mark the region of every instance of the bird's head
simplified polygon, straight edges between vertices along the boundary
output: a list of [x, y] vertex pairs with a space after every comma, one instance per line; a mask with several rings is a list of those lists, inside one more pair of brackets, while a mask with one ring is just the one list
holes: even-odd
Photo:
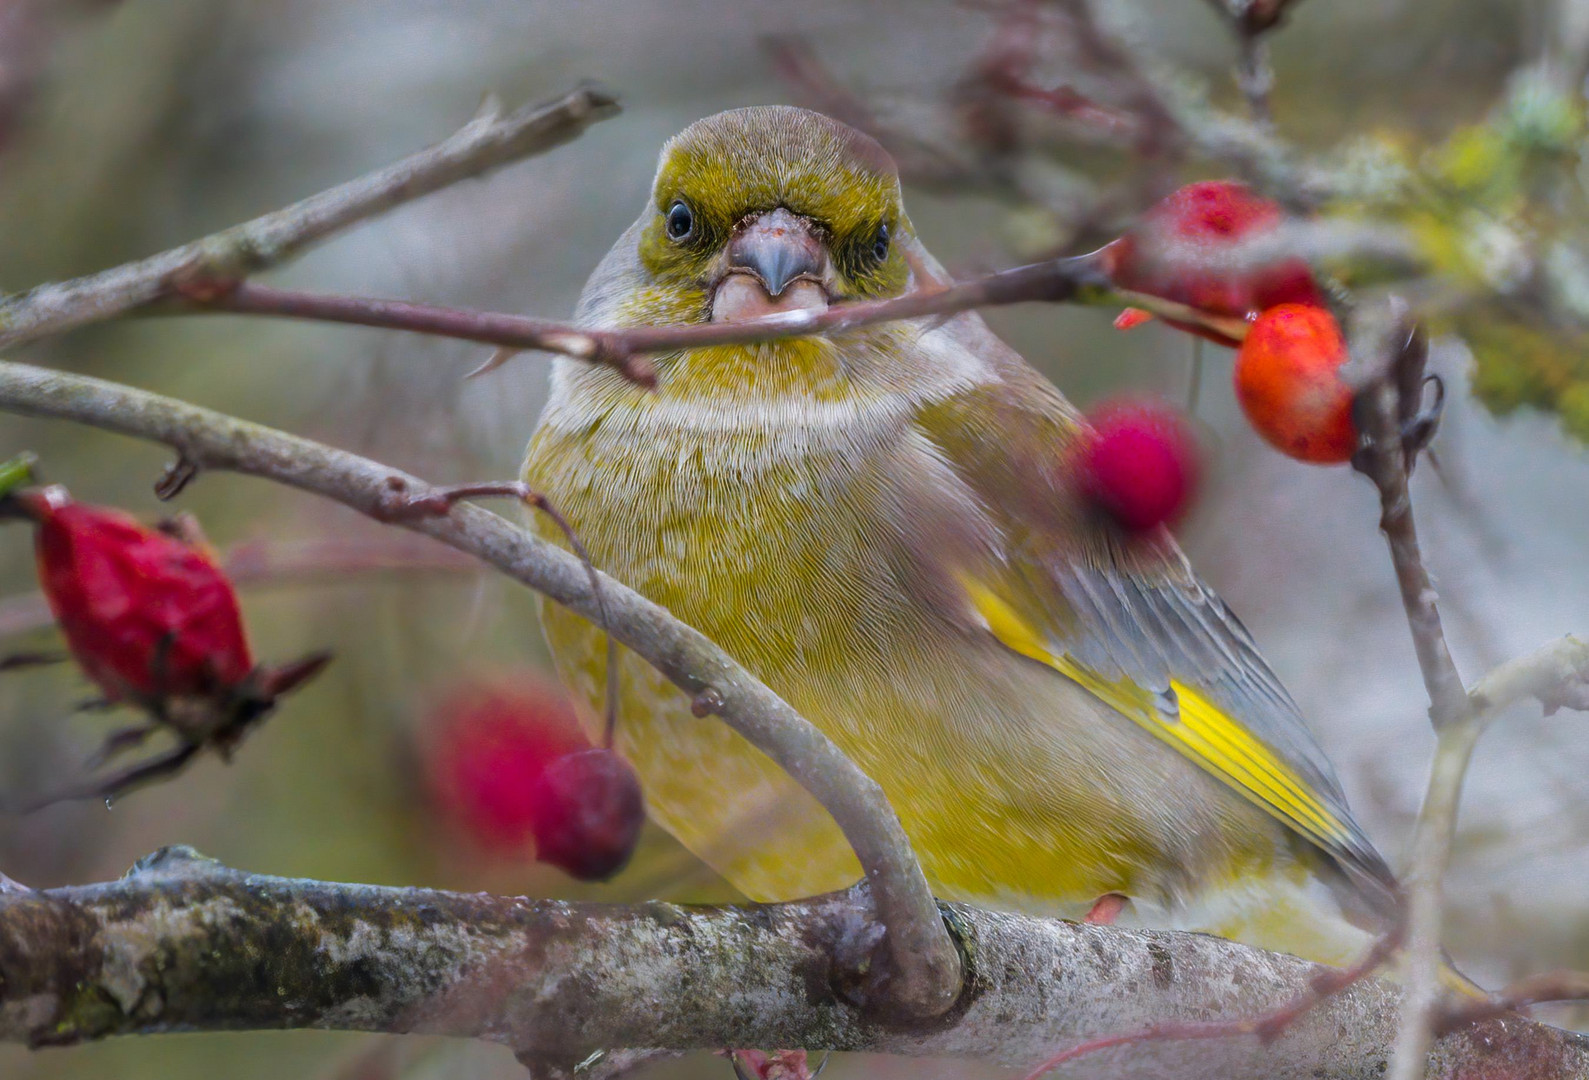
[[695, 123], [665, 144], [639, 246], [640, 261], [654, 284], [693, 308], [689, 321], [730, 321], [798, 308], [823, 308], [834, 302], [898, 295], [910, 276], [900, 242], [909, 226], [903, 214], [897, 170], [888, 154], [871, 138], [823, 115], [792, 107], [764, 106], [723, 112]]

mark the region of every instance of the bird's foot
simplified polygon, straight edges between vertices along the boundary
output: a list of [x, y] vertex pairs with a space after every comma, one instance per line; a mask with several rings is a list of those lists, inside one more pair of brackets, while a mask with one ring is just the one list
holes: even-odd
[[829, 1055], [825, 1054], [813, 1069], [805, 1050], [782, 1050], [768, 1051], [742, 1049], [723, 1051], [732, 1063], [737, 1080], [816, 1080], [827, 1064]]
[[1128, 898], [1118, 893], [1108, 893], [1096, 900], [1082, 921], [1087, 924], [1100, 925], [1113, 925], [1128, 903]]

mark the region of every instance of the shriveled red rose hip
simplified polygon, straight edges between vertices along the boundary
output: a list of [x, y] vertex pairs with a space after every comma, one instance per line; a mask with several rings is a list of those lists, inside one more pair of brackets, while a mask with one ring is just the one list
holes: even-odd
[[61, 488], [48, 488], [21, 496], [37, 520], [35, 546], [40, 584], [74, 657], [110, 701], [150, 702], [171, 696], [205, 696], [242, 683], [254, 667], [233, 585], [207, 554], [163, 532], [146, 527], [120, 510], [72, 502]]
[[145, 526], [120, 510], [74, 502], [62, 487], [12, 489], [0, 498], [7, 516], [20, 516], [35, 523], [35, 554], [41, 587], [74, 659], [110, 702], [136, 705], [149, 716], [148, 724], [111, 734], [100, 757], [105, 758], [139, 745], [155, 729], [164, 727], [177, 735], [179, 745], [111, 775], [33, 803], [34, 807], [69, 798], [114, 796], [179, 770], [200, 750], [211, 747], [227, 758], [251, 728], [273, 709], [278, 697], [313, 677], [329, 662], [329, 654], [317, 653], [287, 664], [267, 668], [254, 664], [233, 584], [206, 550], [173, 534]]

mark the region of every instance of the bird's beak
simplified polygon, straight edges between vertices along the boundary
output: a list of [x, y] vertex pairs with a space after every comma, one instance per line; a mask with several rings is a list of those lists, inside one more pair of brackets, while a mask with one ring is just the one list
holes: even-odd
[[713, 321], [737, 321], [788, 310], [826, 308], [830, 298], [828, 284], [831, 268], [826, 246], [810, 220], [781, 207], [751, 217], [738, 227], [724, 251], [713, 298], [712, 315]]
[[771, 298], [778, 299], [792, 282], [802, 279], [821, 282], [826, 260], [825, 246], [814, 232], [809, 220], [781, 206], [752, 218], [738, 230], [728, 245], [727, 273], [746, 273], [756, 278]]
[[827, 261], [825, 245], [815, 233], [809, 219], [780, 207], [763, 213], [752, 219], [738, 230], [728, 246], [727, 273], [748, 273], [758, 280], [771, 298], [779, 298], [791, 283], [802, 279], [822, 283]]

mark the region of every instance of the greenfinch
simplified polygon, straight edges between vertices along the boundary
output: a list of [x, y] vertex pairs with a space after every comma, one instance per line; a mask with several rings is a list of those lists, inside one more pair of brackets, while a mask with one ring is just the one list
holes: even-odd
[[[835, 335], [688, 349], [657, 357], [654, 391], [603, 367], [560, 359], [523, 473], [571, 521], [596, 564], [714, 639], [848, 753], [886, 791], [938, 896], [1068, 918], [1117, 912], [1142, 924], [1199, 929], [1337, 964], [1352, 959], [1397, 909], [1397, 882], [1352, 815], [1331, 765], [1244, 627], [1195, 573], [1163, 527], [1131, 535], [1089, 508], [1072, 474], [1084, 418], [974, 314], [875, 325]], [[665, 145], [649, 203], [591, 275], [576, 316], [587, 327], [700, 324], [891, 297], [948, 280], [905, 216], [896, 168], [876, 141], [824, 116], [791, 107], [750, 107], [699, 120]], [[753, 901], [790, 899], [849, 886], [861, 871], [838, 828], [813, 799], [725, 724], [693, 715], [690, 701], [636, 656], [619, 659], [619, 747], [642, 775], [650, 815]], [[607, 655], [599, 628], [549, 603], [542, 624], [562, 677], [598, 716]]]

